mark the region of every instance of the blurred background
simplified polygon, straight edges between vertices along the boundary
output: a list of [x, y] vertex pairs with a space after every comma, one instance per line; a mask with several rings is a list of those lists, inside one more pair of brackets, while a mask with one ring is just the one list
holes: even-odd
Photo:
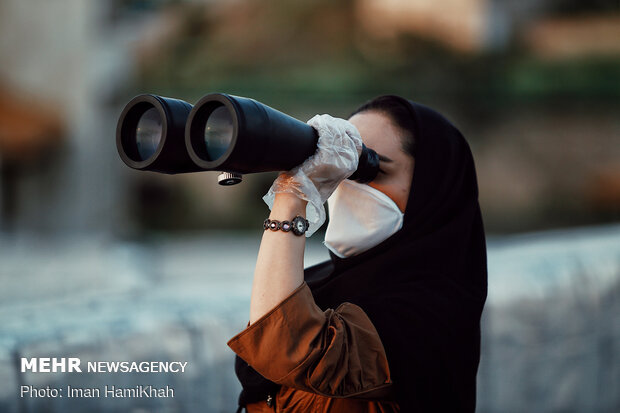
[[[171, 176], [131, 170], [120, 161], [115, 148], [115, 124], [124, 104], [136, 94], [150, 93], [179, 98], [193, 103], [209, 92], [222, 92], [254, 98], [304, 121], [319, 112], [345, 117], [365, 100], [392, 92], [434, 107], [448, 117], [468, 138], [476, 161], [483, 214], [489, 240], [489, 298], [484, 317], [483, 353], [479, 376], [478, 412], [618, 412], [620, 407], [620, 5], [617, 0], [313, 0], [99, 0], [0, 0], [0, 383], [0, 412], [118, 411], [233, 412], [239, 387], [232, 372], [232, 353], [224, 343], [246, 325], [253, 263], [267, 210], [261, 199], [275, 175], [253, 174], [235, 187], [218, 187], [215, 172]], [[70, 375], [20, 374], [15, 366], [20, 357], [81, 357], [85, 360], [188, 360], [189, 372], [182, 375]], [[169, 384], [179, 389], [173, 400], [20, 399], [18, 385], [67, 385]], [[309, 265], [327, 258], [319, 233], [310, 240], [306, 261]]]

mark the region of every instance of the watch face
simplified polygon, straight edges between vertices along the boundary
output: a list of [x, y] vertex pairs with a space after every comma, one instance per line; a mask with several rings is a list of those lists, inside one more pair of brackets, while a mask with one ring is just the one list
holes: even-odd
[[305, 233], [308, 228], [308, 224], [307, 220], [306, 220], [300, 216], [296, 216], [292, 221], [293, 228], [293, 232], [297, 235], [301, 235]]

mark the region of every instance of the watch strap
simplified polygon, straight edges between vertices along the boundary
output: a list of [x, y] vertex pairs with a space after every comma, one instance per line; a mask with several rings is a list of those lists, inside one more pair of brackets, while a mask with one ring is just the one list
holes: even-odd
[[270, 230], [274, 232], [280, 230], [284, 232], [291, 232], [296, 235], [299, 236], [303, 235], [307, 231], [309, 226], [309, 222], [304, 218], [298, 215], [289, 221], [287, 220], [282, 221], [266, 218], [263, 224], [264, 230]]

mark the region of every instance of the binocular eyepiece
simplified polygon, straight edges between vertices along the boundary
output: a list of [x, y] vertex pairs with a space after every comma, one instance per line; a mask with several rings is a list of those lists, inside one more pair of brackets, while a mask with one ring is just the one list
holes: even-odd
[[[122, 160], [131, 168], [170, 174], [204, 171], [220, 171], [219, 184], [230, 185], [241, 182], [241, 174], [289, 170], [300, 164], [315, 152], [319, 134], [311, 126], [252, 99], [217, 93], [205, 96], [193, 106], [185, 101], [148, 94], [136, 96], [126, 105], [119, 118], [116, 135], [117, 149]], [[348, 178], [363, 183], [371, 182], [376, 176], [379, 168], [378, 154], [364, 145], [356, 172]]]

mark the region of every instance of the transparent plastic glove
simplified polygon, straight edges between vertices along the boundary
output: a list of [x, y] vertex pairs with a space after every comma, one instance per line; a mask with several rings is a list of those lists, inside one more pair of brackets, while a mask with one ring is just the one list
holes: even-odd
[[314, 116], [307, 123], [317, 130], [319, 136], [316, 152], [301, 164], [289, 171], [280, 173], [263, 199], [271, 210], [276, 193], [291, 193], [308, 202], [306, 209], [306, 217], [310, 224], [305, 236], [310, 237], [325, 221], [326, 217], [324, 203], [333, 192], [342, 180], [354, 173], [358, 165], [359, 155], [362, 150], [362, 139], [354, 125], [344, 119], [334, 118], [328, 114]]

